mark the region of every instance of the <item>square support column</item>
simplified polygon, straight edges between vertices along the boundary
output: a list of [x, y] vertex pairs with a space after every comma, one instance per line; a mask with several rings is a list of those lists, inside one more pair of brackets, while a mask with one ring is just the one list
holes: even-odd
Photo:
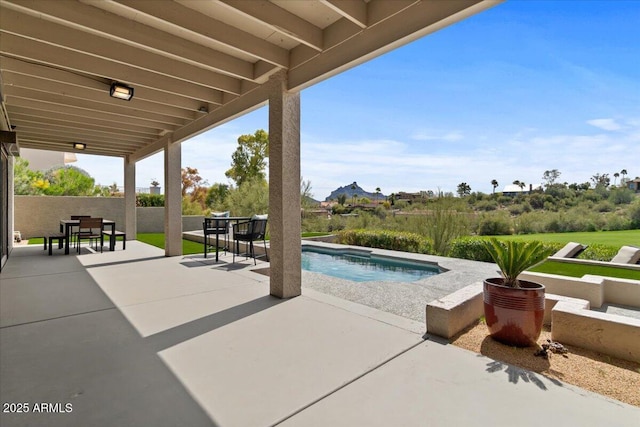
[[279, 72], [270, 78], [269, 113], [269, 212], [270, 246], [270, 294], [280, 298], [294, 297], [301, 294], [301, 210], [300, 185], [300, 94], [287, 92], [286, 72]]
[[128, 156], [124, 160], [124, 188], [125, 210], [125, 217], [124, 232], [125, 230], [127, 240], [135, 240], [137, 232], [137, 220], [136, 201], [135, 162], [132, 162]]
[[182, 255], [182, 219], [181, 210], [182, 206], [181, 179], [181, 144], [177, 143], [173, 143], [169, 140], [164, 149], [164, 162], [165, 212], [164, 222], [165, 238], [165, 256], [178, 256]]

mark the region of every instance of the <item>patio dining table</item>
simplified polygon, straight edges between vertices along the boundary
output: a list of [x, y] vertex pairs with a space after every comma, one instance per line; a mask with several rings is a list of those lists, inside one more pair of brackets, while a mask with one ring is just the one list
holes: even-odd
[[[65, 255], [68, 255], [70, 253], [69, 246], [71, 231], [72, 227], [79, 226], [81, 220], [61, 219], [60, 222], [60, 232], [64, 231], [65, 235]], [[103, 219], [103, 231], [105, 227], [110, 227], [113, 234], [115, 231], [115, 221], [106, 219]], [[104, 238], [105, 237], [101, 236], [101, 245], [104, 245]], [[111, 244], [110, 246], [110, 250], [114, 250]]]

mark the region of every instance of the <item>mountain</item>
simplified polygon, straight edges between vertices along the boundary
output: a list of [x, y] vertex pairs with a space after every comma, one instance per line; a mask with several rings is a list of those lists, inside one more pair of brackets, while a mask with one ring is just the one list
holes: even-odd
[[377, 195], [375, 192], [368, 192], [363, 189], [354, 181], [353, 183], [340, 187], [333, 191], [331, 193], [324, 201], [336, 200], [340, 194], [345, 194], [348, 200], [352, 198], [354, 194], [359, 198], [363, 197], [367, 197], [371, 200], [376, 200], [376, 197], [383, 200], [386, 196], [381, 193]]

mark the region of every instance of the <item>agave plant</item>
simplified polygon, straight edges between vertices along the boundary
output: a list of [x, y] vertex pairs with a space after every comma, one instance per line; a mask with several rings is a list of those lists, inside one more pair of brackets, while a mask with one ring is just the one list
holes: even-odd
[[542, 242], [538, 241], [521, 242], [511, 241], [501, 242], [494, 238], [488, 239], [481, 242], [491, 256], [500, 269], [504, 279], [503, 285], [514, 288], [519, 288], [520, 284], [517, 278], [522, 272], [546, 258], [547, 252], [544, 248]]

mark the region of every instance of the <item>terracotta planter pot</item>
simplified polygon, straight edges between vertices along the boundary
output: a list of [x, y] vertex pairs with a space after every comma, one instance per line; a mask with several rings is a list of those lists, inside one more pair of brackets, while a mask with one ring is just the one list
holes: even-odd
[[502, 285], [503, 278], [492, 278], [484, 280], [484, 309], [486, 321], [491, 337], [506, 344], [521, 347], [536, 345], [541, 331], [544, 314], [545, 300], [545, 289], [543, 285], [534, 282], [520, 281], [521, 288], [512, 288]]

